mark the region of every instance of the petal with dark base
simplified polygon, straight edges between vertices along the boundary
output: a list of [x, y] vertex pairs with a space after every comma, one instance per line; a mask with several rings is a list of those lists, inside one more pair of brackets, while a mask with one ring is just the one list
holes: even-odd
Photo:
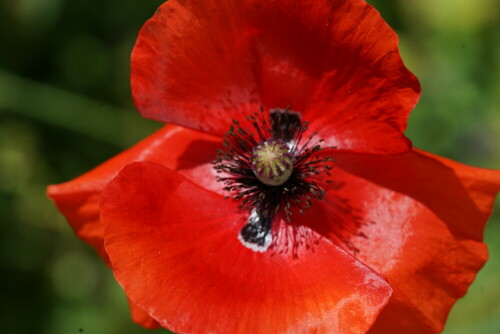
[[411, 148], [411, 143], [403, 134], [409, 114], [419, 98], [420, 88], [418, 81], [404, 66], [398, 51], [398, 38], [373, 7], [361, 0], [332, 1], [328, 0], [277, 0], [273, 1], [251, 0], [171, 0], [161, 6], [158, 12], [142, 28], [132, 55], [132, 90], [136, 107], [143, 116], [208, 132], [222, 136], [229, 127], [232, 118], [240, 120], [258, 109], [261, 105], [268, 109], [288, 107], [302, 113], [304, 120], [311, 120], [312, 129], [320, 131], [320, 136], [339, 149], [367, 153], [390, 154], [405, 152]]
[[312, 247], [304, 248], [295, 256], [288, 252], [255, 252], [243, 246], [236, 238], [245, 221], [246, 212], [239, 212], [236, 203], [199, 187], [175, 172], [159, 165], [143, 162], [129, 165], [105, 188], [101, 203], [102, 221], [105, 226], [105, 244], [117, 279], [124, 288], [128, 296], [165, 327], [180, 333], [260, 333], [265, 334], [288, 333], [365, 333], [390, 298], [391, 288], [379, 276], [325, 239], [319, 239]]

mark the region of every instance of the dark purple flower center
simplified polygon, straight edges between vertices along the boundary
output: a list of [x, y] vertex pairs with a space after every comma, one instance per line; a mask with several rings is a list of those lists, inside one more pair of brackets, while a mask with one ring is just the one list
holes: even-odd
[[253, 129], [250, 130], [234, 120], [224, 138], [224, 149], [219, 151], [214, 166], [217, 172], [223, 174], [216, 179], [224, 184], [224, 190], [230, 192], [229, 197], [241, 202], [240, 207], [250, 212], [247, 222], [241, 231], [239, 238], [248, 247], [257, 251], [265, 251], [272, 242], [272, 221], [282, 213], [289, 223], [294, 211], [301, 213], [312, 205], [313, 200], [321, 200], [326, 196], [318, 181], [327, 182], [322, 174], [330, 175], [331, 157], [321, 157], [319, 152], [324, 149], [321, 145], [322, 139], [314, 140], [318, 133], [313, 133], [306, 139], [302, 138], [307, 129], [308, 123], [301, 120], [300, 114], [287, 109], [274, 109], [269, 112], [269, 122], [262, 108], [260, 113], [257, 112], [246, 118]]

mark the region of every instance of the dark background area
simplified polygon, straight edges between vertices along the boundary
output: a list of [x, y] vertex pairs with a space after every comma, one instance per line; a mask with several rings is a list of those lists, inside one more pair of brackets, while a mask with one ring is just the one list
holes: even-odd
[[[81, 333], [104, 334], [148, 333], [129, 320], [125, 296], [111, 274], [90, 247], [79, 241], [45, 194], [45, 187], [49, 184], [67, 181], [94, 167], [159, 128], [160, 124], [141, 118], [132, 106], [129, 85], [129, 58], [138, 30], [162, 1], [126, 0], [0, 0], [0, 285], [2, 290], [0, 308], [0, 332], [5, 333], [29, 333], [62, 334]], [[405, 64], [420, 78], [423, 89], [421, 100], [411, 116], [407, 133], [417, 147], [472, 165], [488, 168], [500, 168], [500, 45], [499, 2], [495, 0], [422, 0], [416, 1], [392, 0], [372, 0], [373, 4], [400, 36], [400, 47]], [[451, 313], [445, 334], [500, 333], [500, 216], [497, 212], [486, 228], [486, 238], [490, 251], [490, 259], [465, 298], [459, 301]]]

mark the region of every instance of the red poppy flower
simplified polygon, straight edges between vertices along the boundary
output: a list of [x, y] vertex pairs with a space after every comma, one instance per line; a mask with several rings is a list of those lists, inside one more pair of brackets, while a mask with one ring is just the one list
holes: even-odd
[[268, 0], [204, 0], [173, 0], [164, 4], [142, 29], [132, 55], [132, 88], [135, 104], [142, 115], [170, 124], [140, 143], [79, 178], [47, 190], [80, 238], [92, 245], [111, 268], [129, 298], [134, 321], [150, 329], [160, 325], [181, 333], [433, 333], [441, 331], [449, 310], [456, 300], [463, 295], [488, 257], [481, 235], [500, 186], [500, 172], [468, 167], [413, 148], [404, 134], [408, 115], [420, 96], [419, 81], [403, 66], [397, 47], [397, 37], [371, 6], [360, 0]]

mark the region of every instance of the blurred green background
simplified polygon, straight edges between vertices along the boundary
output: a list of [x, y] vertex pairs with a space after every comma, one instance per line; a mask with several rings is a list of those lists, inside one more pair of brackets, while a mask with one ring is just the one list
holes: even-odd
[[[79, 241], [45, 195], [45, 185], [69, 180], [95, 166], [154, 131], [161, 125], [141, 118], [132, 106], [129, 88], [129, 56], [138, 30], [161, 2], [157, 0], [0, 0], [0, 261], [1, 275], [0, 332], [5, 333], [33, 333], [56, 334], [84, 333], [103, 334], [149, 333], [130, 322], [124, 295], [108, 270], [89, 247]], [[407, 133], [416, 146], [468, 164], [491, 168], [500, 168], [500, 2], [496, 0], [421, 0], [417, 1], [373, 0], [373, 4], [399, 35], [402, 54], [407, 65], [420, 79], [423, 89], [421, 100], [411, 116]], [[497, 212], [487, 226], [486, 238], [491, 254], [489, 262], [479, 274], [468, 295], [457, 303], [446, 326], [445, 334], [500, 333], [500, 208], [497, 200]]]

